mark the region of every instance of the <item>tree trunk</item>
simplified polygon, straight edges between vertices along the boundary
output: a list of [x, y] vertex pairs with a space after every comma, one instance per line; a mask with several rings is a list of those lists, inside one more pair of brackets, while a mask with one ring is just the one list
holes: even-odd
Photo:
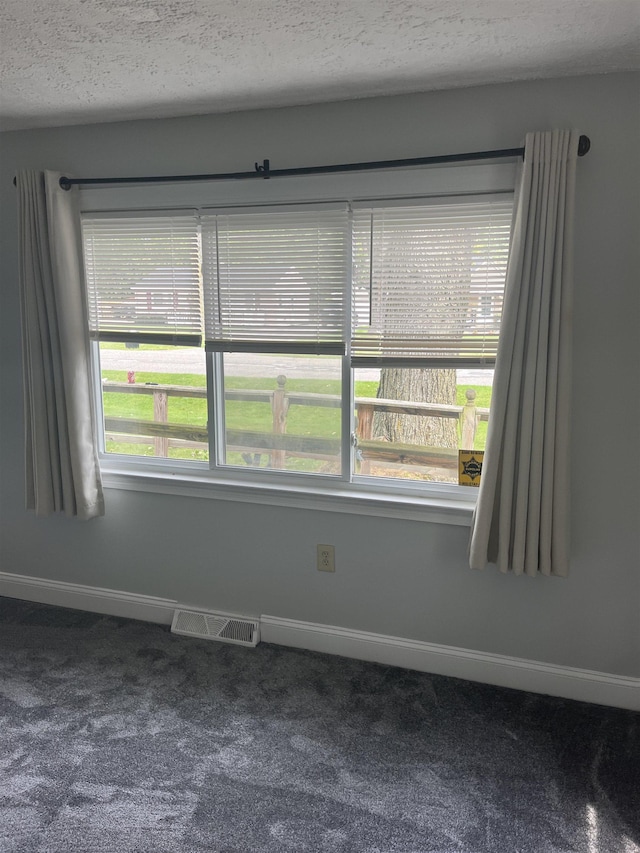
[[[403, 400], [413, 402], [434, 402], [455, 405], [457, 379], [455, 369], [423, 369], [383, 368], [381, 374], [377, 397], [381, 399]], [[421, 445], [456, 449], [458, 444], [457, 420], [453, 418], [441, 418], [389, 413], [375, 412], [373, 426], [373, 436], [397, 443]]]

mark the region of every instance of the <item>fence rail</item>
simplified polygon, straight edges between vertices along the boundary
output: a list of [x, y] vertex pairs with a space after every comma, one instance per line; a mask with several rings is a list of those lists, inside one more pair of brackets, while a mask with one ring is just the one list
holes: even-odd
[[[473, 449], [478, 422], [488, 420], [489, 409], [475, 406], [475, 390], [468, 389], [464, 406], [362, 397], [355, 398], [357, 423], [356, 434], [361, 473], [369, 473], [372, 461], [453, 469], [457, 468], [457, 449], [390, 443], [373, 438], [374, 413], [380, 412], [452, 419], [459, 421], [460, 447]], [[272, 432], [232, 429], [226, 429], [226, 444], [229, 451], [247, 453], [268, 453], [272, 468], [284, 468], [287, 456], [323, 460], [335, 459], [340, 453], [340, 440], [336, 438], [287, 434], [287, 415], [292, 405], [334, 408], [340, 408], [342, 401], [339, 395], [287, 391], [285, 376], [279, 375], [274, 390], [225, 389], [225, 401], [270, 403], [272, 413]], [[153, 396], [153, 420], [105, 416], [105, 436], [107, 440], [136, 443], [149, 443], [149, 437], [153, 440], [155, 457], [168, 457], [170, 447], [208, 449], [208, 430], [205, 426], [168, 422], [168, 401], [170, 397], [207, 399], [207, 388], [184, 386], [105, 381], [102, 392]]]

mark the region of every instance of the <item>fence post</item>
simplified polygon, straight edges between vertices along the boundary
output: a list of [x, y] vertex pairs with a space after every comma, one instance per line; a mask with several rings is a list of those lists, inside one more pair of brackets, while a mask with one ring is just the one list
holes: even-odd
[[[367, 440], [372, 438], [374, 410], [373, 405], [369, 404], [357, 403], [357, 423], [356, 434], [358, 439]], [[360, 463], [360, 474], [366, 475], [370, 474], [370, 459], [361, 458]]]
[[469, 388], [466, 392], [466, 401], [460, 416], [460, 433], [461, 441], [460, 448], [466, 450], [473, 450], [478, 422], [478, 414], [475, 401], [476, 397], [476, 390]]
[[[277, 389], [273, 392], [272, 401], [273, 433], [279, 435], [286, 433], [287, 417], [289, 402], [285, 388], [286, 380], [286, 376], [281, 374], [277, 376]], [[271, 453], [271, 468], [283, 470], [285, 468], [286, 450], [273, 449]]]
[[[154, 390], [153, 395], [154, 422], [167, 423], [168, 405], [168, 395], [166, 391]], [[169, 437], [157, 436], [154, 439], [154, 455], [158, 457], [168, 458], [169, 441]]]

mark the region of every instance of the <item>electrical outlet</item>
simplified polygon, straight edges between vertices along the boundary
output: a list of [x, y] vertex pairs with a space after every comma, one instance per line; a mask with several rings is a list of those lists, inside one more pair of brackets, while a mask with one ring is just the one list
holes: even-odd
[[331, 572], [335, 572], [335, 547], [332, 545], [327, 545], [319, 544], [317, 547], [317, 567], [318, 571]]

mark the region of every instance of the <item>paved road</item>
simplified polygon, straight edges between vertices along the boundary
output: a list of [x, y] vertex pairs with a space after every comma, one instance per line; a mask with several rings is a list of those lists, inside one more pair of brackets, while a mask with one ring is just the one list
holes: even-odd
[[[205, 374], [205, 357], [202, 350], [193, 348], [182, 348], [172, 352], [130, 349], [118, 350], [104, 349], [101, 353], [102, 369], [132, 371], [147, 371]], [[283, 374], [290, 378], [302, 377], [328, 379], [340, 377], [340, 358], [312, 359], [308, 361], [300, 357], [270, 356], [272, 375]], [[265, 376], [264, 357], [260, 355], [246, 354], [226, 354], [225, 365], [228, 375], [249, 376]], [[463, 384], [490, 385], [492, 377], [491, 372], [480, 370], [459, 370], [459, 378]], [[359, 378], [376, 381], [379, 377], [379, 368], [364, 368], [359, 370]]]

